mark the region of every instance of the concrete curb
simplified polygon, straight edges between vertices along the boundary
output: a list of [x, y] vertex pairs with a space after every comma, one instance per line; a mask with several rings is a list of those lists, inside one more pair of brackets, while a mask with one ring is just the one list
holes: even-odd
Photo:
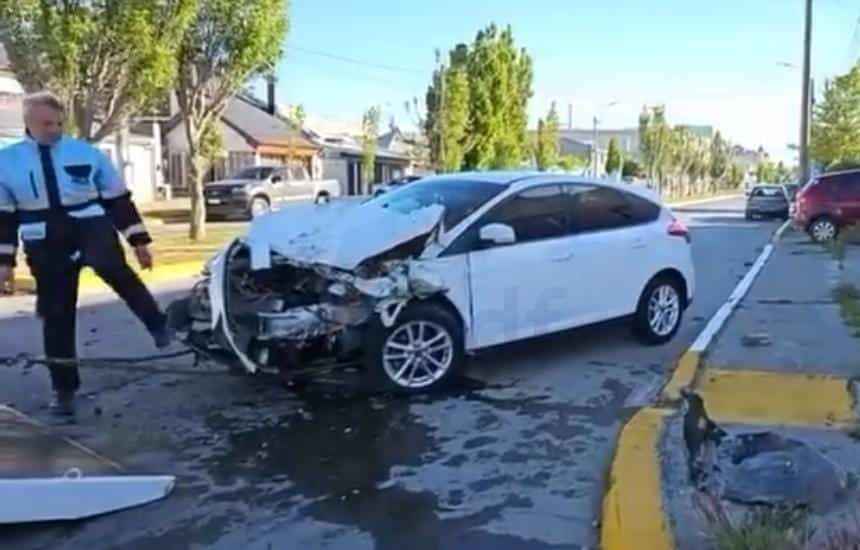
[[[667, 408], [642, 408], [622, 429], [611, 465], [610, 484], [602, 504], [601, 549], [606, 550], [628, 550], [632, 548], [647, 550], [669, 550], [674, 548], [673, 536], [664, 512], [662, 493], [662, 479], [658, 447], [665, 419], [674, 410]], [[662, 401], [671, 404], [679, 401], [683, 389], [693, 387], [700, 372], [703, 355], [716, 335], [721, 330], [738, 304], [748, 292], [772, 253], [775, 244], [790, 225], [787, 220], [774, 234], [744, 278], [737, 285], [727, 300], [710, 320], [687, 351], [681, 355], [670, 379], [661, 393]], [[837, 396], [838, 381], [823, 381], [822, 387], [828, 397]], [[821, 412], [817, 409], [808, 415], [818, 418]], [[759, 387], [753, 396], [761, 396], [763, 390]], [[725, 412], [725, 408], [713, 412]]]

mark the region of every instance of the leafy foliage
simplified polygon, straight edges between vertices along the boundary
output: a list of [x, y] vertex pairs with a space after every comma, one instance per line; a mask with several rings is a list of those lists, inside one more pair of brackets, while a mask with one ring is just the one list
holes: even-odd
[[375, 177], [375, 162], [378, 146], [377, 141], [379, 132], [380, 116], [380, 108], [373, 106], [364, 113], [362, 120], [362, 170], [363, 182], [368, 187]]
[[435, 72], [425, 97], [427, 113], [423, 124], [430, 146], [432, 163], [441, 170], [476, 169], [515, 167], [521, 164], [530, 152], [527, 137], [527, 106], [532, 94], [532, 60], [524, 50], [517, 50], [510, 26], [501, 31], [495, 24], [479, 31], [472, 45], [459, 44], [449, 53], [448, 65], [441, 65]]
[[605, 169], [607, 173], [612, 174], [617, 172], [623, 168], [623, 158], [617, 139], [614, 137], [611, 138], [608, 146], [606, 164]]
[[126, 0], [122, 1], [64, 0], [0, 0], [0, 40], [5, 45], [12, 67], [25, 90], [31, 92], [49, 88], [62, 99], [70, 115], [69, 129], [82, 138], [96, 142], [117, 131], [128, 119], [152, 109], [165, 100], [176, 79], [180, 45], [198, 10], [199, 0]]
[[857, 64], [847, 73], [825, 83], [822, 101], [816, 104], [814, 111], [811, 132], [811, 156], [827, 168], [838, 163], [860, 163], [860, 64]]
[[558, 165], [561, 169], [568, 171], [572, 171], [583, 168], [586, 164], [586, 160], [578, 156], [571, 154], [565, 154], [559, 156]]
[[185, 127], [191, 161], [191, 217], [190, 238], [195, 239], [205, 236], [205, 207], [203, 199], [203, 175], [208, 167], [207, 160], [201, 151], [201, 144], [208, 125], [219, 120], [228, 102], [249, 79], [272, 73], [281, 53], [281, 46], [288, 28], [287, 0], [246, 0], [239, 2], [228, 0], [200, 0], [200, 7], [196, 18], [185, 34], [180, 48], [177, 96]]
[[539, 120], [535, 148], [535, 162], [539, 170], [546, 170], [558, 165], [559, 159], [559, 145], [558, 138], [560, 125], [560, 121], [555, 102], [553, 102], [545, 118]]

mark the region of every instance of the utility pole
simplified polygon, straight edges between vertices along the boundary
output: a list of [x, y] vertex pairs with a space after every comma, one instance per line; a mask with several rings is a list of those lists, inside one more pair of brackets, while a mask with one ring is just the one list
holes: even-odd
[[598, 175], [598, 121], [596, 114], [593, 118], [593, 131], [592, 154], [592, 176], [596, 178]]
[[800, 135], [799, 168], [800, 184], [804, 185], [810, 178], [810, 162], [809, 151], [811, 110], [810, 106], [811, 92], [811, 55], [812, 33], [813, 0], [805, 0], [805, 19], [803, 63]]

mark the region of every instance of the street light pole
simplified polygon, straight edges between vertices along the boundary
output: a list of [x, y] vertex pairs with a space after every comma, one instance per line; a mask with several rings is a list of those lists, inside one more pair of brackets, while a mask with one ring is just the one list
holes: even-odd
[[806, 184], [810, 177], [810, 161], [809, 152], [810, 130], [810, 121], [811, 111], [810, 106], [811, 84], [811, 56], [813, 0], [806, 0], [804, 40], [804, 48], [801, 103], [801, 109], [799, 167], [800, 185]]

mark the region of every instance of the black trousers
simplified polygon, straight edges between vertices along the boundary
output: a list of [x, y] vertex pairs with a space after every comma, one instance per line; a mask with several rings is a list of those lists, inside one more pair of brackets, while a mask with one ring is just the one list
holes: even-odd
[[[44, 349], [47, 358], [77, 358], [76, 341], [76, 316], [79, 276], [82, 266], [88, 266], [119, 295], [150, 332], [161, 329], [166, 321], [155, 300], [138, 276], [127, 263], [115, 229], [107, 217], [77, 219], [60, 214], [47, 221], [45, 239], [24, 241], [27, 262], [37, 284], [37, 313], [42, 320]], [[76, 391], [81, 384], [77, 367], [58, 365], [49, 367], [54, 391]]]

